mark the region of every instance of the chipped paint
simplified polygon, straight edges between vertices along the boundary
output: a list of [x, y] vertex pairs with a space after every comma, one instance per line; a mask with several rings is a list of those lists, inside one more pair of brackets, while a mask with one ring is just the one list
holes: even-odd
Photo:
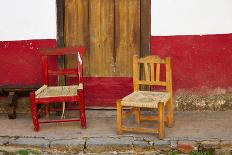
[[56, 40], [52, 39], [46, 39], [44, 40], [32, 40], [10, 41], [0, 41], [0, 65], [1, 75], [5, 75], [4, 76], [0, 76], [0, 85], [3, 86], [16, 86], [20, 85], [25, 86], [39, 85], [42, 83], [41, 76], [41, 68], [40, 57], [37, 51], [38, 48], [49, 48], [56, 47]]

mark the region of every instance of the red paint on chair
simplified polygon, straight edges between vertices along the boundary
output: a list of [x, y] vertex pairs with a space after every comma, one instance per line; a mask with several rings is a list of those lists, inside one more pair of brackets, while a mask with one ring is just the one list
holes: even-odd
[[[42, 67], [43, 81], [44, 85], [48, 85], [46, 87], [42, 86], [39, 90], [40, 90], [40, 93], [36, 94], [36, 92], [31, 92], [30, 97], [31, 106], [31, 110], [34, 128], [34, 131], [39, 131], [39, 123], [44, 123], [65, 122], [73, 122], [80, 121], [81, 123], [82, 128], [86, 128], [85, 106], [84, 97], [84, 90], [82, 86], [84, 85], [83, 80], [83, 64], [82, 62], [83, 56], [85, 52], [85, 48], [83, 47], [74, 47], [70, 48], [53, 48], [49, 49], [49, 53], [46, 49], [39, 50], [41, 55], [42, 55]], [[75, 70], [74, 74], [71, 75], [75, 76], [75, 93], [71, 92], [73, 91], [71, 86], [69, 86], [65, 87], [70, 89], [65, 89], [61, 86], [54, 87], [50, 88], [49, 77], [49, 70], [53, 73], [57, 73], [56, 76], [59, 76], [59, 69], [55, 68], [51, 69], [48, 66], [48, 57], [61, 55], [64, 56], [69, 55], [71, 54], [75, 54], [78, 58], [77, 60], [76, 58], [77, 64], [76, 68], [72, 68], [72, 70]], [[66, 102], [67, 104], [71, 102], [75, 102], [79, 107], [80, 117], [80, 119], [69, 119], [55, 120], [39, 121], [38, 118], [38, 110], [36, 109], [37, 105], [41, 105], [42, 104], [46, 105], [55, 103], [58, 102]], [[43, 91], [47, 93], [49, 92], [49, 89], [52, 94], [40, 95], [44, 92]], [[65, 68], [61, 70], [65, 73], [68, 73]], [[57, 89], [59, 89], [63, 91], [57, 93]], [[48, 106], [44, 107], [48, 110]], [[51, 91], [51, 89], [53, 90], [55, 91]], [[67, 70], [70, 71], [70, 69]]]

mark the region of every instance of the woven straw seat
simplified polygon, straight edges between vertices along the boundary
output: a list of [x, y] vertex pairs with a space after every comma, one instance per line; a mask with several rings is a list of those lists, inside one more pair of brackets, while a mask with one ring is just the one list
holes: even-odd
[[81, 84], [77, 85], [67, 86], [49, 86], [45, 85], [35, 92], [36, 96], [34, 97], [38, 98], [55, 97], [59, 96], [62, 97], [73, 96], [77, 95], [78, 88], [79, 89], [83, 89], [83, 85]]
[[143, 108], [156, 108], [158, 107], [158, 103], [162, 102], [165, 106], [166, 104], [166, 103], [170, 98], [170, 93], [163, 92], [159, 92], [143, 91], [135, 91], [122, 99], [121, 104], [124, 106], [140, 107]]

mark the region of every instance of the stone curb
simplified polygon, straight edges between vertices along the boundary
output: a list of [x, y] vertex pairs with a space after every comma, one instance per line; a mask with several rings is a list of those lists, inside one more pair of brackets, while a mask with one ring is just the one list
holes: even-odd
[[9, 141], [8, 145], [12, 145], [23, 146], [25, 145], [32, 146], [45, 148], [43, 147], [49, 147], [50, 143], [49, 140], [43, 139], [45, 138], [41, 138], [25, 137], [21, 137], [17, 138], [10, 138]]
[[65, 150], [67, 152], [74, 152], [76, 153], [83, 152], [85, 147], [86, 140], [85, 138], [83, 139], [67, 139], [55, 140], [50, 143], [50, 149], [57, 151], [63, 152], [61, 151]]
[[134, 137], [101, 137], [97, 138], [88, 138], [86, 142], [86, 147], [85, 152], [95, 153], [106, 152], [110, 152], [114, 151], [119, 152], [124, 152], [129, 150], [133, 150], [133, 146], [132, 144], [134, 139], [132, 138]]
[[19, 146], [27, 148], [38, 148], [43, 151], [50, 150], [55, 152], [78, 153], [96, 153], [113, 152], [113, 154], [123, 152], [130, 152], [128, 153], [150, 151], [157, 152], [161, 154], [178, 148], [178, 145], [189, 145], [196, 149], [200, 145], [207, 148], [212, 148], [216, 150], [214, 151], [219, 153], [227, 151], [227, 152], [232, 150], [232, 140], [224, 140], [216, 139], [202, 140], [183, 138], [178, 139], [178, 138], [159, 140], [145, 137], [123, 136], [118, 136], [112, 137], [96, 137], [65, 139], [48, 139], [41, 137], [0, 137], [0, 146]]
[[9, 137], [0, 137], [0, 145], [5, 145], [9, 143]]

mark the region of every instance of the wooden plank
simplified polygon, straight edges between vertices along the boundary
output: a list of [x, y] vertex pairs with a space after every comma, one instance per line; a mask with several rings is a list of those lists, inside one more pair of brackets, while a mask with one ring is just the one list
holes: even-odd
[[140, 51], [140, 56], [143, 57], [149, 55], [150, 55], [150, 43], [151, 27], [151, 0], [140, 0], [141, 2], [141, 14], [140, 12], [141, 18], [141, 32]]
[[56, 0], [57, 10], [57, 47], [64, 47], [64, 7], [65, 3], [64, 0]]
[[91, 50], [90, 59], [90, 75], [93, 76], [113, 76], [114, 71], [114, 67], [115, 67], [113, 59], [114, 43], [114, 0], [91, 0], [89, 3], [89, 30], [91, 35], [89, 36], [90, 38], [90, 52]]
[[[64, 34], [65, 46], [78, 46], [82, 45], [86, 47], [87, 48], [87, 52], [85, 53], [84, 60], [84, 71], [85, 75], [89, 76], [89, 48], [88, 50], [89, 44], [89, 22], [88, 20], [89, 12], [88, 8], [89, 2], [88, 0], [67, 0], [69, 1], [65, 1], [65, 22], [64, 29], [65, 33]], [[76, 64], [76, 57], [74, 56], [68, 56], [66, 60], [67, 62], [67, 67], [72, 68], [74, 68]]]
[[[64, 47], [64, 4], [65, 6], [64, 0], [56, 0], [57, 10], [57, 47], [61, 47], [60, 48]], [[63, 56], [58, 56], [57, 60], [58, 62], [58, 67], [60, 68], [64, 68], [65, 66], [65, 57]], [[58, 84], [61, 85], [65, 85], [65, 77], [63, 76], [59, 76], [58, 79]]]
[[140, 0], [119, 0], [115, 1], [115, 41], [116, 63], [116, 72], [117, 76], [124, 76], [128, 77], [132, 76], [132, 59], [134, 54], [139, 54], [140, 48]]
[[[140, 57], [144, 57], [148, 55], [150, 55], [150, 43], [151, 19], [151, 0], [140, 0], [140, 7], [141, 5], [140, 12], [140, 31]], [[145, 78], [144, 75], [144, 68], [141, 68], [140, 76], [143, 80]], [[150, 90], [150, 87], [148, 86], [144, 86], [144, 85], [140, 87], [142, 90]], [[151, 70], [151, 80], [152, 80], [154, 76], [152, 75], [154, 74]], [[151, 68], [152, 70], [152, 67]]]

